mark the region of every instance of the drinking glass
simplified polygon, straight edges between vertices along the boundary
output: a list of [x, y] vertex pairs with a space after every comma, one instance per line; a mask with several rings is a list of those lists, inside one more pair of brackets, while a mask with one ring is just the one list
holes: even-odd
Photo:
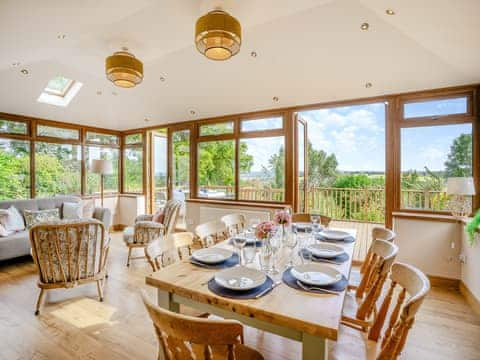
[[318, 233], [320, 229], [320, 216], [315, 214], [312, 214], [310, 217], [311, 225], [312, 223], [312, 228], [314, 233]]
[[279, 233], [275, 233], [270, 236], [269, 241], [269, 245], [271, 249], [272, 255], [272, 262], [271, 275], [275, 275], [279, 273], [279, 271], [276, 266], [276, 260], [277, 254], [281, 247], [282, 243], [282, 237]]
[[257, 251], [256, 242], [251, 246], [245, 246], [243, 250], [244, 257], [245, 261], [245, 265], [251, 264], [254, 260], [256, 256]]
[[260, 250], [259, 255], [259, 261], [261, 270], [267, 273], [270, 273], [272, 268], [272, 252], [271, 248], [268, 244], [264, 244]]
[[256, 228], [260, 223], [260, 219], [256, 218], [251, 218], [249, 221], [249, 227], [254, 234]]
[[243, 263], [243, 255], [242, 257], [243, 252], [243, 248], [245, 245], [247, 240], [243, 233], [238, 235], [232, 238], [234, 246], [238, 249], [237, 250], [239, 257], [239, 265], [242, 265]]
[[289, 250], [289, 260], [287, 264], [287, 267], [291, 267], [295, 264], [293, 264], [293, 260], [294, 250], [297, 245], [298, 241], [298, 238], [296, 233], [291, 233], [287, 236], [285, 244], [286, 246]]

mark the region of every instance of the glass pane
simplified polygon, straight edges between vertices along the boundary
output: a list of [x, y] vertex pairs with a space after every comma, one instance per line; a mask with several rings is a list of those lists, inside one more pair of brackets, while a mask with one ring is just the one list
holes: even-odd
[[0, 139], [0, 200], [15, 199], [30, 198], [30, 142], [26, 141]]
[[154, 210], [164, 206], [168, 198], [167, 183], [167, 174], [168, 170], [167, 163], [167, 135], [165, 130], [162, 130], [155, 133], [153, 138], [154, 144], [154, 155], [153, 153], [154, 163]]
[[66, 92], [72, 83], [74, 81], [59, 75], [50, 80], [47, 85], [45, 89], [45, 91], [59, 96], [64, 96]]
[[104, 176], [104, 192], [118, 192], [118, 179], [119, 157], [119, 150], [110, 148], [88, 146], [86, 153], [87, 175], [87, 188], [86, 190], [87, 194], [94, 194], [100, 192], [100, 175], [90, 171], [93, 158], [94, 159], [112, 160], [113, 174]]
[[118, 136], [109, 134], [98, 133], [94, 132], [87, 132], [87, 142], [100, 144], [109, 145], [118, 145]]
[[134, 148], [128, 148], [124, 150], [124, 188], [125, 192], [143, 193], [143, 149], [140, 147], [136, 147]]
[[184, 200], [189, 198], [189, 191], [190, 185], [189, 186], [190, 175], [190, 130], [183, 130], [181, 131], [177, 131], [172, 133], [173, 149], [173, 192], [174, 198], [176, 197], [180, 200]]
[[248, 120], [241, 120], [241, 131], [243, 132], [260, 131], [264, 130], [283, 129], [283, 117], [271, 117], [273, 118], [268, 118]]
[[234, 123], [232, 122], [223, 122], [225, 123], [220, 123], [201, 125], [200, 128], [200, 136], [213, 135], [229, 134], [233, 134], [234, 128]]
[[339, 220], [364, 221], [379, 223], [385, 222], [385, 103], [378, 103], [337, 107], [302, 112], [298, 115], [307, 122], [308, 131], [307, 152], [308, 191], [307, 199], [309, 212], [323, 214]]
[[240, 140], [240, 190], [239, 199], [242, 200], [284, 202], [285, 176], [285, 161], [284, 136], [280, 137], [256, 138]]
[[305, 133], [305, 125], [301, 122], [297, 120], [297, 144], [298, 174], [298, 188], [299, 210], [302, 214], [306, 212], [305, 195]]
[[460, 125], [451, 125], [427, 127], [403, 128], [401, 132], [401, 208], [437, 210], [446, 210], [448, 198], [445, 193], [446, 179], [450, 177], [459, 177], [472, 176], [472, 127], [470, 123]]
[[36, 197], [46, 197], [63, 194], [81, 194], [81, 163], [82, 157], [81, 150], [81, 146], [77, 145], [63, 144], [55, 144], [43, 142], [35, 142], [35, 191]]
[[410, 118], [434, 116], [441, 116], [459, 114], [463, 114], [467, 113], [468, 107], [468, 102], [467, 97], [458, 97], [460, 98], [455, 98], [415, 102], [404, 104], [404, 118], [408, 119]]
[[198, 196], [208, 198], [220, 198], [235, 199], [235, 140], [226, 140], [224, 141], [216, 141], [202, 142], [198, 144], [198, 159], [197, 163], [198, 169]]
[[0, 119], [0, 133], [17, 134], [27, 134], [27, 124], [23, 122], [21, 122], [6, 120]]
[[133, 134], [125, 136], [125, 144], [133, 144], [142, 143], [142, 134], [140, 133], [136, 134]]
[[38, 125], [37, 128], [37, 135], [39, 136], [52, 137], [64, 139], [69, 139], [78, 140], [79, 138], [79, 131], [80, 130], [55, 127], [43, 125]]

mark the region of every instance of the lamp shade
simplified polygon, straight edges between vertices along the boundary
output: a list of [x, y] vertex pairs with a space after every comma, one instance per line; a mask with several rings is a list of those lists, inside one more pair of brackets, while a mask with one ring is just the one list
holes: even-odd
[[91, 170], [92, 172], [97, 174], [106, 175], [112, 174], [113, 172], [112, 162], [109, 160], [94, 159], [93, 161], [92, 159]]
[[447, 195], [459, 195], [468, 196], [475, 195], [475, 188], [474, 183], [472, 177], [452, 177], [447, 179]]

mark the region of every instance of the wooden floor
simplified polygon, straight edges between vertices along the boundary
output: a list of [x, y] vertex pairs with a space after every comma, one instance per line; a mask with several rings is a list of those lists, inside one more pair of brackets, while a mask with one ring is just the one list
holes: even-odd
[[364, 222], [348, 221], [332, 220], [330, 227], [356, 229], [357, 233], [357, 242], [356, 240], [353, 256], [353, 260], [360, 261], [364, 260], [368, 250], [372, 241], [371, 235], [372, 231], [372, 228], [378, 226], [382, 227], [385, 225], [383, 224], [370, 223]]
[[[37, 293], [35, 267], [28, 258], [21, 261], [0, 264], [0, 359], [156, 359], [157, 345], [152, 326], [142, 305], [138, 293], [139, 288], [147, 288], [144, 284], [144, 276], [150, 271], [142, 260], [135, 261], [130, 268], [125, 268], [126, 252], [119, 234], [114, 234], [112, 245], [109, 270], [110, 275], [105, 287], [105, 300], [102, 304], [96, 300], [96, 288], [93, 284], [70, 290], [54, 290], [47, 294], [41, 315], [36, 318], [33, 314]], [[408, 339], [402, 359], [449, 359], [480, 359], [480, 319], [473, 313], [457, 290], [433, 288], [418, 316]], [[247, 328], [245, 342], [261, 351], [267, 359], [291, 360], [300, 359], [300, 348], [299, 343]], [[357, 359], [374, 358], [373, 353], [368, 353], [361, 336], [355, 331], [341, 326], [340, 347], [330, 342], [330, 354], [333, 359]], [[154, 291], [147, 289], [153, 298]]]

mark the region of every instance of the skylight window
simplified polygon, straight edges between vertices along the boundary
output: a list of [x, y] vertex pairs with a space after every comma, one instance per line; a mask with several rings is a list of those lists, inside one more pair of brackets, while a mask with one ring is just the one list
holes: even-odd
[[81, 88], [83, 84], [77, 81], [69, 79], [60, 75], [58, 75], [50, 80], [45, 88], [37, 100], [39, 102], [53, 105], [58, 106], [66, 107]]

